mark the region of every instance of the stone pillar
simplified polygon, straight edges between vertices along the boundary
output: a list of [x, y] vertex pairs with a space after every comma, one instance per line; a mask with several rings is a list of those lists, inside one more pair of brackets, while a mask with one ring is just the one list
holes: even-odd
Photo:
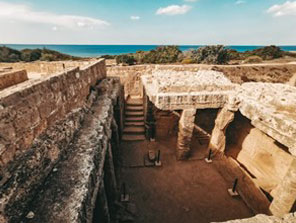
[[228, 110], [228, 108], [227, 107], [223, 107], [218, 113], [217, 117], [215, 121], [215, 126], [212, 132], [212, 133], [209, 144], [209, 149], [212, 149], [213, 152], [219, 152], [224, 153], [226, 144], [226, 137], [225, 133], [228, 126], [234, 119], [235, 112], [233, 111]]
[[177, 159], [179, 160], [183, 160], [189, 157], [190, 153], [190, 148], [192, 136], [194, 128], [194, 124], [196, 111], [195, 109], [187, 109], [182, 111], [181, 117], [179, 123], [178, 141], [177, 144]]
[[289, 213], [294, 204], [296, 200], [296, 160], [294, 160], [291, 165], [286, 175], [278, 186], [272, 191], [272, 195], [274, 196], [273, 200], [270, 206], [270, 210], [272, 214], [279, 217], [283, 217], [284, 215]]

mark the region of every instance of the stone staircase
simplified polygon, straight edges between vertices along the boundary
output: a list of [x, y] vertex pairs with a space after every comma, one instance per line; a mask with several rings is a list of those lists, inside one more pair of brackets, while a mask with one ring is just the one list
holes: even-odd
[[138, 99], [129, 98], [126, 103], [125, 114], [125, 126], [123, 132], [122, 140], [127, 141], [136, 141], [145, 140], [145, 126], [144, 119], [143, 100], [141, 99], [136, 98]]

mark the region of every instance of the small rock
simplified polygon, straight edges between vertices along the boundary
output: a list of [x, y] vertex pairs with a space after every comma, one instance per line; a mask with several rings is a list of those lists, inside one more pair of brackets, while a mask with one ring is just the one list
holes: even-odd
[[57, 172], [59, 170], [57, 168], [53, 168], [53, 172]]
[[189, 212], [191, 210], [187, 207], [183, 207], [183, 208], [185, 212]]
[[30, 211], [26, 216], [26, 218], [31, 219], [33, 219], [35, 215], [34, 212]]

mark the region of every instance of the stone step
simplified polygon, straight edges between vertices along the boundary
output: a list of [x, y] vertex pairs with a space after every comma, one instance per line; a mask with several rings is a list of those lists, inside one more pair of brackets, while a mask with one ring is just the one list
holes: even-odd
[[125, 111], [125, 115], [128, 116], [144, 116], [144, 112], [142, 111]]
[[125, 127], [123, 131], [124, 134], [140, 134], [145, 133], [145, 128], [142, 126], [133, 126], [129, 127]]
[[136, 106], [140, 106], [141, 105], [142, 106], [143, 104], [143, 100], [141, 99], [128, 99], [126, 103], [127, 105]]
[[127, 122], [143, 122], [144, 120], [144, 116], [129, 116], [131, 117], [126, 117], [125, 120]]
[[126, 127], [135, 126], [145, 126], [145, 125], [144, 121], [126, 121], [125, 124]]
[[125, 110], [128, 111], [143, 111], [143, 106], [128, 106], [130, 105], [126, 106]]
[[125, 141], [142, 141], [146, 139], [144, 135], [129, 135], [125, 134], [122, 136], [122, 140]]

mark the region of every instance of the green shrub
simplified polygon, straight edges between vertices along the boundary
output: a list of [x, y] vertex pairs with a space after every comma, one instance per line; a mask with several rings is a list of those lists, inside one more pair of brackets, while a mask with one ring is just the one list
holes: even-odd
[[3, 46], [4, 47], [0, 47], [0, 62], [16, 62], [21, 61], [21, 53], [19, 51]]
[[244, 63], [250, 64], [255, 63], [262, 63], [263, 61], [263, 60], [261, 57], [257, 56], [249, 56], [251, 57], [247, 57], [244, 61]]
[[207, 46], [201, 47], [196, 50], [191, 51], [192, 56], [191, 57], [196, 63], [215, 64], [227, 64], [230, 59], [230, 57], [229, 50], [227, 49], [222, 45], [218, 45], [216, 46]]
[[283, 57], [285, 53], [279, 47], [272, 45], [271, 46], [267, 46], [262, 48], [256, 49], [252, 51], [248, 51], [244, 53], [247, 57], [250, 56], [258, 56], [262, 58], [264, 60], [269, 60], [278, 58]]
[[43, 54], [42, 55], [40, 59], [42, 61], [54, 61], [55, 59], [54, 55], [45, 53]]
[[116, 56], [112, 55], [103, 55], [101, 56], [100, 57], [100, 58], [109, 59], [115, 59]]
[[35, 61], [40, 59], [41, 55], [42, 54], [40, 49], [35, 49], [33, 50], [29, 49], [25, 49], [21, 51], [21, 57], [22, 61], [29, 62]]
[[122, 55], [120, 55], [116, 56], [116, 63], [118, 64], [122, 64], [120, 63], [124, 64], [131, 65], [135, 64], [136, 60], [135, 59], [132, 55], [124, 54]]
[[178, 62], [179, 57], [182, 53], [177, 46], [161, 46], [159, 47], [158, 47], [154, 50], [152, 50], [147, 53], [141, 53], [142, 59], [142, 63], [162, 64], [169, 63], [173, 63]]

